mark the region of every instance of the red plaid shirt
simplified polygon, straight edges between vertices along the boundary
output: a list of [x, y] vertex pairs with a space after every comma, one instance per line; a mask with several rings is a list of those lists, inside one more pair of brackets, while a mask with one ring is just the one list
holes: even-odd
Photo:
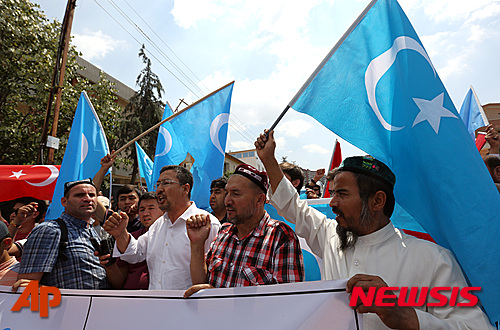
[[223, 226], [211, 246], [206, 258], [208, 273], [208, 283], [215, 287], [229, 287], [298, 282], [304, 280], [304, 270], [302, 253], [298, 239], [293, 230], [287, 224], [271, 219], [267, 212], [259, 224], [254, 230], [241, 240], [236, 236], [237, 228], [231, 224]]

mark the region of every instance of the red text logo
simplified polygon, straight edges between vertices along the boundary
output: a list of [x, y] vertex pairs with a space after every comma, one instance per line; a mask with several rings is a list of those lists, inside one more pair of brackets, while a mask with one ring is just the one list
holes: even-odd
[[[480, 291], [482, 287], [465, 287], [461, 289], [458, 287], [436, 287], [432, 288], [426, 287], [418, 288], [420, 287], [383, 287], [378, 289], [374, 287], [370, 287], [366, 293], [361, 287], [354, 287], [352, 291], [349, 306], [356, 306], [359, 299], [364, 306], [372, 306], [372, 304], [379, 307], [386, 306], [400, 306], [419, 307], [425, 304], [428, 306], [443, 306], [447, 305], [464, 307], [469, 306], [475, 306], [478, 302], [478, 298], [470, 292], [473, 291]], [[428, 296], [435, 299], [435, 302], [426, 303]], [[466, 300], [457, 303], [459, 295]], [[394, 292], [399, 290], [399, 294]], [[444, 294], [451, 292], [451, 294]]]
[[[31, 281], [27, 286], [18, 299], [10, 311], [20, 311], [21, 308], [26, 307], [31, 307], [31, 311], [39, 311], [40, 317], [48, 317], [48, 307], [57, 307], [61, 302], [61, 294], [59, 289], [55, 287], [45, 286], [39, 287], [38, 281]], [[49, 299], [49, 294], [53, 295], [53, 299]], [[28, 298], [31, 296], [31, 299]]]

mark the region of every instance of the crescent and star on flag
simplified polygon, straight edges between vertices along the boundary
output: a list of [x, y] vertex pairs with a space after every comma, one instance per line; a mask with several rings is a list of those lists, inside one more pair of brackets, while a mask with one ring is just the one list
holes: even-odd
[[[229, 113], [222, 113], [217, 116], [212, 122], [210, 128], [210, 135], [212, 143], [223, 155], [224, 151], [219, 140], [219, 132], [223, 125], [228, 123], [229, 119]], [[168, 130], [161, 126], [159, 130], [159, 135], [163, 136], [164, 142], [164, 149], [159, 153], [154, 156], [158, 157], [165, 156], [169, 152], [172, 146], [172, 138]]]
[[[413, 50], [417, 52], [427, 60], [436, 77], [436, 72], [427, 54], [419, 42], [412, 38], [406, 36], [402, 36], [395, 39], [392, 47], [371, 61], [367, 68], [365, 75], [365, 83], [369, 104], [383, 127], [389, 131], [399, 131], [406, 126], [399, 127], [391, 125], [383, 118], [376, 101], [375, 92], [378, 82], [389, 69], [395, 61], [397, 54], [404, 49]], [[416, 98], [412, 98], [420, 111], [415, 118], [412, 127], [422, 122], [427, 121], [434, 131], [438, 135], [441, 118], [447, 117], [459, 119], [451, 111], [444, 107], [444, 91], [431, 100]]]
[[[24, 180], [27, 183], [33, 186], [40, 187], [49, 185], [54, 182], [57, 178], [59, 174], [59, 170], [55, 166], [51, 165], [35, 165], [30, 168], [43, 167], [47, 168], [50, 172], [50, 175], [43, 181], [39, 183], [35, 183]], [[28, 174], [24, 173], [23, 172], [22, 168], [20, 171], [11, 171], [12, 175], [8, 177], [11, 178], [16, 177], [14, 178], [19, 179], [23, 176]]]

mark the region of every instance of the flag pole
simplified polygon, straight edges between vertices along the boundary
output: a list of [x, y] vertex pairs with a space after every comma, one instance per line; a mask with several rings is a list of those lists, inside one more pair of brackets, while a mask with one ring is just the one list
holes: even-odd
[[198, 104], [208, 98], [229, 86], [235, 82], [233, 81], [224, 86], [209, 94], [202, 98], [185, 108], [177, 112], [165, 119], [156, 124], [136, 137], [128, 142], [110, 155], [112, 157], [118, 154], [127, 148], [132, 144], [159, 127], [166, 122], [169, 121], [184, 112]]
[[[142, 179], [140, 171], [140, 166], [139, 169], [139, 183], [141, 190], [142, 188]], [[136, 155], [138, 163], [139, 164], [140, 162], [138, 150], [137, 145], [136, 146]]]
[[474, 89], [471, 84], [471, 86], [470, 87], [472, 91], [472, 93], [474, 97], [479, 109], [484, 122], [487, 127], [490, 124], [488, 119], [480, 102]]
[[358, 17], [349, 28], [338, 41], [323, 60], [311, 75], [302, 86], [276, 120], [266, 134], [266, 138], [268, 136], [269, 132], [273, 130], [286, 113], [290, 107], [292, 107], [305, 90], [315, 78], [319, 72], [323, 69], [324, 65], [328, 62], [331, 57], [343, 43], [345, 40], [357, 26], [368, 12], [378, 0], [372, 0]]
[[282, 112], [269, 129], [266, 134], [266, 138], [269, 134], [269, 132], [271, 132], [277, 125], [278, 124], [289, 109], [290, 108], [290, 104], [289, 106], [288, 104]]

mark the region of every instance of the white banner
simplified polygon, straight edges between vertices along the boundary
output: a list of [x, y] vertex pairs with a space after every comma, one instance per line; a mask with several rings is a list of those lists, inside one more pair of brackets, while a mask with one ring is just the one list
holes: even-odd
[[142, 329], [225, 329], [229, 328], [252, 329], [362, 329], [361, 318], [349, 306], [349, 297], [345, 290], [346, 280], [336, 280], [237, 288], [203, 290], [187, 299], [182, 298], [184, 291], [177, 290], [167, 291], [137, 291], [113, 290], [107, 291], [61, 290], [62, 297], [60, 306], [49, 309], [49, 317], [41, 318], [38, 312], [33, 312], [28, 308], [23, 308], [18, 312], [9, 311], [21, 294], [12, 294], [9, 287], [0, 287], [0, 329]]

